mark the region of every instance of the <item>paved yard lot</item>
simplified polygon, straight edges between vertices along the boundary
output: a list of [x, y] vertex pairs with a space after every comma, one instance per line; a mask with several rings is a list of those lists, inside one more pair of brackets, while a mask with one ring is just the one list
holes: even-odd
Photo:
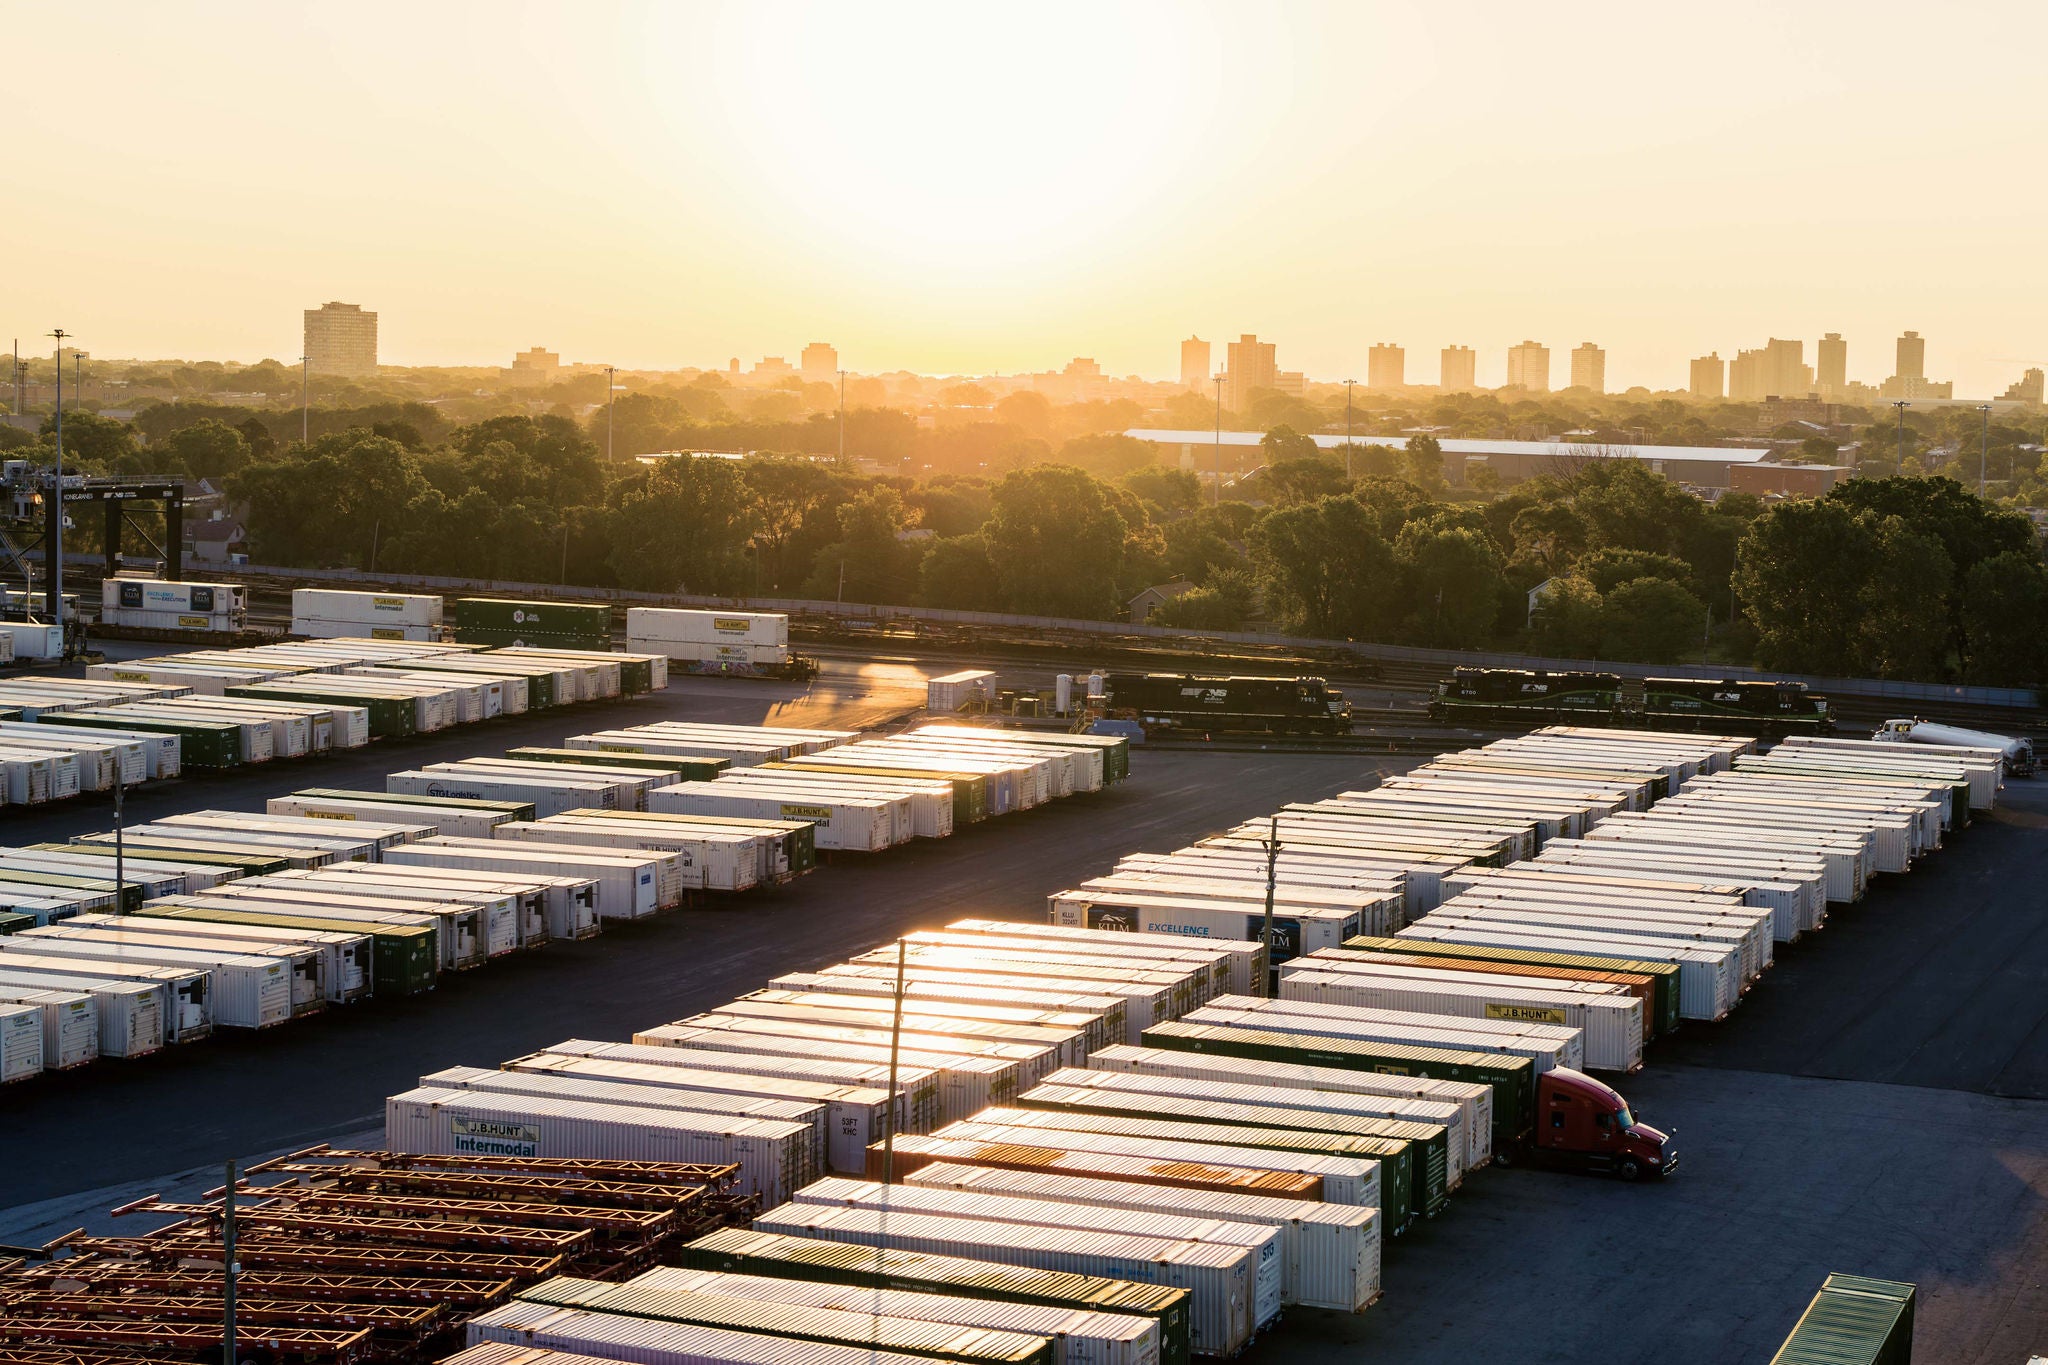
[[[1766, 1359], [1829, 1270], [1919, 1281], [1918, 1360], [2008, 1365], [2048, 1342], [2048, 784], [2014, 784], [2006, 811], [1962, 833], [1908, 877], [1882, 879], [1862, 905], [1840, 909], [1812, 941], [1783, 948], [1776, 967], [1725, 1024], [1685, 1030], [1623, 1087], [1647, 1121], [1676, 1128], [1684, 1167], [1670, 1184], [1641, 1187], [1523, 1169], [1479, 1173], [1444, 1215], [1389, 1249], [1384, 1302], [1360, 1319], [1299, 1311], [1246, 1358], [1255, 1365], [1355, 1358], [1380, 1362], [1654, 1360], [1670, 1365]], [[944, 843], [831, 866], [777, 894], [648, 924], [471, 974], [416, 1002], [366, 1007], [255, 1036], [228, 1036], [127, 1068], [108, 1065], [0, 1095], [0, 1143], [15, 1156], [0, 1184], [1, 1241], [50, 1234], [145, 1189], [210, 1184], [218, 1162], [323, 1140], [369, 1140], [384, 1095], [445, 1064], [487, 1064], [571, 1035], [618, 1038], [795, 970], [968, 914], [1035, 918], [1046, 893], [1103, 869], [1123, 850], [1167, 848], [1278, 804], [1369, 783], [1378, 767], [1358, 758], [1140, 752], [1125, 787], [979, 827]], [[786, 723], [829, 724], [831, 715], [886, 713], [911, 692], [905, 676], [832, 672], [815, 692], [688, 680], [663, 696], [219, 782], [194, 781], [134, 799], [134, 816], [209, 806], [251, 808], [276, 790], [374, 780], [389, 768], [669, 715], [743, 722], [780, 707]], [[4, 825], [8, 842], [101, 827], [104, 812], [82, 806]]]

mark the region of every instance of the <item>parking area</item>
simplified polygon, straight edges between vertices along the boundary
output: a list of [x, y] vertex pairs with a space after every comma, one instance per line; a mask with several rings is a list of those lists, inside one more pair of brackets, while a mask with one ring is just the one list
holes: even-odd
[[[1329, 1362], [1338, 1351], [1381, 1362], [1653, 1358], [1670, 1365], [1768, 1359], [1825, 1273], [1837, 1270], [1919, 1282], [1919, 1360], [2015, 1364], [2048, 1343], [2048, 804], [2048, 784], [2015, 783], [2000, 814], [1963, 832], [1907, 878], [1885, 878], [1806, 943], [1791, 945], [1729, 1021], [1684, 1029], [1621, 1087], [1647, 1122], [1676, 1129], [1683, 1167], [1671, 1183], [1643, 1187], [1522, 1169], [1481, 1173], [1439, 1218], [1389, 1248], [1384, 1302], [1360, 1318], [1296, 1311], [1247, 1358], [1254, 1365]], [[485, 1065], [568, 1036], [619, 1038], [796, 970], [960, 917], [1036, 918], [1047, 894], [1105, 869], [1122, 851], [1169, 848], [1280, 804], [1370, 784], [1387, 766], [1354, 756], [1174, 751], [1137, 752], [1131, 782], [870, 860], [840, 860], [774, 895], [634, 925], [452, 982], [424, 999], [347, 1011], [273, 1034], [222, 1037], [139, 1064], [44, 1079], [0, 1094], [0, 1142], [13, 1154], [0, 1196], [0, 1242], [47, 1236], [144, 1189], [213, 1182], [219, 1163], [320, 1141], [368, 1140], [385, 1096], [441, 1065]], [[815, 724], [905, 695], [900, 676], [829, 671], [816, 692], [690, 679], [660, 697], [465, 731], [412, 746], [219, 781], [180, 783], [131, 802], [133, 817], [207, 806], [253, 808], [276, 790], [374, 781], [393, 766], [670, 715], [755, 722], [801, 704]], [[106, 812], [85, 804], [5, 825], [9, 843], [101, 827]]]

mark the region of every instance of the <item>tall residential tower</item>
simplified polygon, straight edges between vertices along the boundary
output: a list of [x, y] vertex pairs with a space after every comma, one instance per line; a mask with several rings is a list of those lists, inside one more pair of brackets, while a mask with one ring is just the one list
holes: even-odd
[[363, 310], [359, 305], [331, 301], [320, 308], [304, 310], [304, 353], [313, 373], [346, 377], [367, 377], [376, 374], [378, 313]]

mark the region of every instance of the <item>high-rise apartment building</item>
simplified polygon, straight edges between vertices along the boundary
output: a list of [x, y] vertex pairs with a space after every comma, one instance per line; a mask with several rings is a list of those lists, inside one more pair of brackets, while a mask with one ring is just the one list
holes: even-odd
[[377, 339], [378, 313], [366, 311], [356, 304], [329, 302], [320, 308], [304, 310], [304, 354], [313, 373], [349, 377], [372, 377], [377, 371]]
[[1817, 344], [1816, 369], [1816, 382], [1821, 398], [1837, 401], [1847, 386], [1846, 369], [1846, 343], [1839, 333], [1827, 333]]
[[1925, 342], [1916, 331], [1907, 331], [1896, 342], [1895, 376], [1903, 380], [1922, 380], [1926, 378], [1925, 355]]
[[1396, 389], [1405, 386], [1405, 351], [1400, 345], [1379, 342], [1370, 348], [1368, 360], [1368, 388], [1376, 390]]
[[1192, 391], [1203, 390], [1210, 382], [1211, 344], [1197, 337], [1190, 337], [1182, 342], [1180, 348], [1180, 381], [1183, 388]]
[[1245, 413], [1254, 389], [1275, 389], [1277, 372], [1275, 343], [1261, 343], [1254, 334], [1244, 334], [1239, 341], [1227, 344], [1224, 404], [1234, 412]]
[[835, 348], [828, 343], [813, 342], [806, 345], [800, 354], [799, 368], [804, 383], [836, 383], [840, 360]]
[[1604, 393], [1605, 373], [1605, 350], [1588, 341], [1571, 351], [1571, 387], [1584, 388], [1596, 394]]
[[1440, 388], [1447, 392], [1471, 391], [1476, 388], [1476, 353], [1469, 347], [1462, 345], [1451, 345], [1442, 350], [1440, 360]]
[[1529, 340], [1508, 349], [1506, 386], [1518, 386], [1533, 392], [1547, 392], [1549, 388], [1549, 347]]
[[1706, 399], [1722, 399], [1726, 393], [1725, 382], [1726, 363], [1714, 352], [1708, 356], [1695, 358], [1690, 362], [1689, 391], [1692, 397]]
[[1813, 391], [1813, 370], [1803, 362], [1803, 341], [1771, 338], [1764, 348], [1739, 351], [1728, 367], [1728, 397], [1738, 401], [1759, 401], [1767, 397], [1806, 397]]
[[2029, 368], [2024, 373], [2023, 377], [2010, 386], [2003, 395], [2003, 399], [2041, 405], [2044, 401], [2044, 371], [2039, 368]]
[[542, 385], [553, 382], [558, 376], [560, 368], [560, 355], [540, 347], [533, 347], [526, 351], [515, 354], [511, 367], [504, 372], [504, 377], [512, 383], [524, 385]]

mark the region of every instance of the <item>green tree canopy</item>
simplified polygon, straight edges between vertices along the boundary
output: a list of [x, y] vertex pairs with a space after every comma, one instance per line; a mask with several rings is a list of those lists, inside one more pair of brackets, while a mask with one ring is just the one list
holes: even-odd
[[1392, 553], [1370, 512], [1354, 498], [1335, 496], [1276, 510], [1259, 521], [1249, 533], [1252, 556], [1270, 601], [1293, 624], [1311, 635], [1338, 638], [1369, 636], [1380, 627], [1396, 581]]
[[1008, 475], [994, 488], [991, 515], [983, 533], [1002, 579], [1005, 599], [1011, 610], [1031, 614], [1099, 618], [1116, 612], [1116, 580], [1121, 566], [1126, 527], [1105, 487], [1081, 470], [1061, 465], [1043, 465]]
[[1706, 606], [1677, 580], [1662, 576], [1647, 576], [1621, 582], [1605, 594], [1602, 609], [1601, 657], [1640, 663], [1672, 663], [1694, 655], [1701, 649], [1706, 635]]

